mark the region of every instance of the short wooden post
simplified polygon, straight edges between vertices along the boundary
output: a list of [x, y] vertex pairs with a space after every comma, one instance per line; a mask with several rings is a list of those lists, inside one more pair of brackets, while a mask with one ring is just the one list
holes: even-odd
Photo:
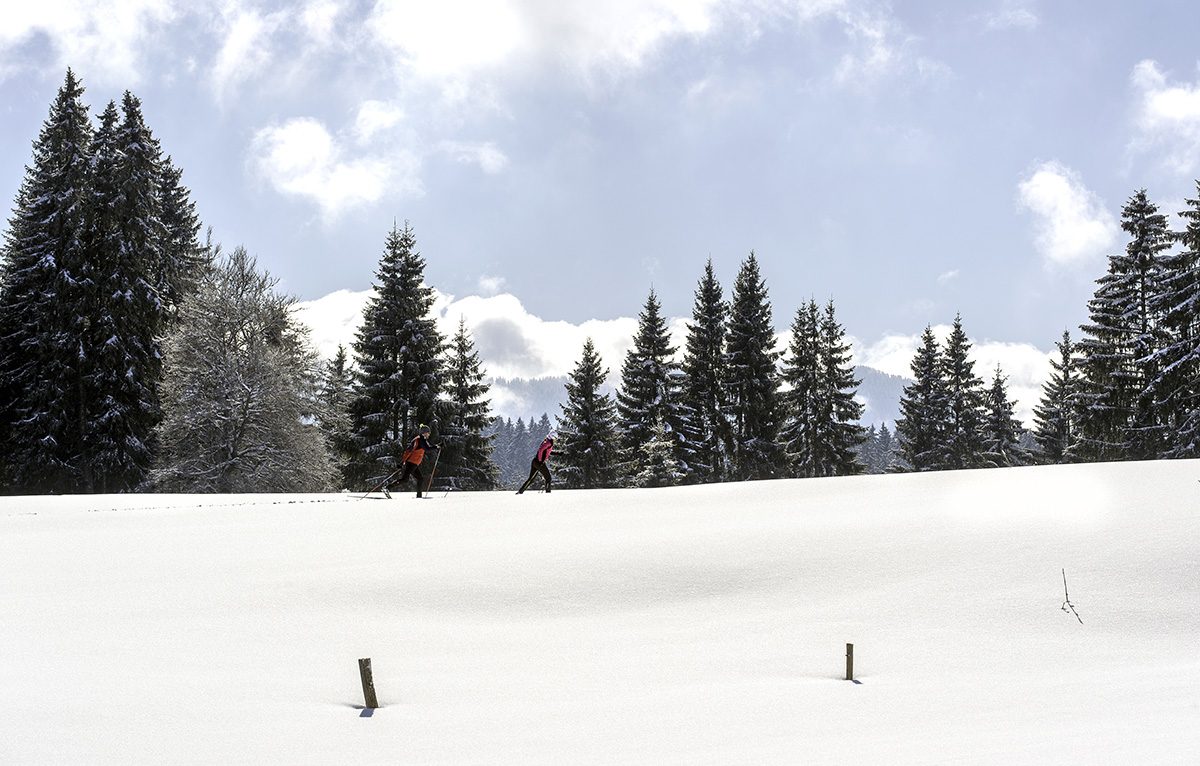
[[854, 677], [853, 671], [854, 651], [854, 646], [850, 643], [846, 643], [846, 680], [852, 681]]
[[372, 709], [379, 708], [374, 685], [370, 658], [361, 658], [358, 660], [366, 708]]

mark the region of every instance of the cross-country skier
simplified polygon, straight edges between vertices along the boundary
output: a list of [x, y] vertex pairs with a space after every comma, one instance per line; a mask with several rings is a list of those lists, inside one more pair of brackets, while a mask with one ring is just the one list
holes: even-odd
[[384, 494], [390, 499], [389, 487], [403, 484], [411, 476], [415, 476], [417, 489], [415, 497], [422, 498], [422, 490], [423, 478], [420, 468], [426, 450], [440, 450], [440, 446], [431, 444], [428, 440], [430, 433], [430, 426], [422, 424], [419, 428], [419, 432], [405, 451], [402, 456], [404, 463], [403, 472], [399, 478], [384, 487]]
[[551, 489], [551, 474], [546, 466], [552, 450], [556, 436], [555, 432], [551, 431], [542, 442], [531, 462], [531, 470], [528, 478], [516, 494], [522, 494], [539, 473], [545, 478], [545, 492], [549, 493]]

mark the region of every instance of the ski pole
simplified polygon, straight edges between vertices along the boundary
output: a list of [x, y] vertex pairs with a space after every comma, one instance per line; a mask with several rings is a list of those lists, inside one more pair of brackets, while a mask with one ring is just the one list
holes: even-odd
[[440, 449], [438, 449], [431, 471], [430, 477], [425, 492], [428, 496], [436, 471], [437, 464], [440, 459]]
[[398, 473], [402, 470], [402, 467], [397, 469], [390, 474], [386, 476], [383, 480], [367, 491], [367, 493], [357, 498], [359, 500], [364, 499], [372, 493], [377, 491], [383, 487], [385, 487], [390, 480]]

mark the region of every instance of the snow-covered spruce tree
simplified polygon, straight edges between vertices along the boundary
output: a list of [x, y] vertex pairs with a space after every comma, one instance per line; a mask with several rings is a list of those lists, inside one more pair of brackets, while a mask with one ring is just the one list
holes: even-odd
[[741, 267], [733, 289], [725, 366], [725, 387], [734, 444], [733, 477], [739, 480], [775, 478], [787, 475], [786, 455], [777, 440], [782, 419], [779, 398], [779, 380], [776, 363], [781, 354], [776, 351], [771, 309], [765, 282], [761, 276], [755, 255], [752, 251]]
[[563, 412], [559, 419], [559, 438], [556, 445], [555, 454], [561, 467], [558, 472], [567, 486], [586, 489], [615, 486], [616, 482], [616, 470], [618, 442], [615, 405], [609, 395], [600, 391], [609, 373], [602, 366], [592, 341], [589, 337], [584, 344], [581, 358], [566, 384], [567, 402], [561, 406]]
[[94, 316], [89, 330], [93, 352], [93, 387], [101, 393], [99, 408], [87, 424], [87, 451], [98, 491], [123, 491], [135, 488], [145, 479], [154, 455], [153, 436], [161, 414], [158, 386], [163, 364], [159, 341], [166, 315], [158, 294], [156, 272], [165, 262], [166, 231], [161, 218], [161, 156], [159, 145], [144, 121], [139, 100], [127, 91], [122, 99], [121, 118], [109, 140], [113, 105], [106, 109], [93, 151], [94, 179], [86, 239], [90, 254], [96, 263], [96, 287], [105, 304]]
[[682, 397], [685, 410], [684, 436], [694, 446], [691, 464], [696, 480], [702, 482], [721, 481], [727, 476], [732, 445], [731, 430], [726, 414], [725, 379], [725, 351], [727, 307], [710, 258], [696, 290], [691, 321], [688, 325], [682, 368], [685, 377]]
[[173, 321], [183, 300], [194, 291], [204, 271], [210, 267], [211, 250], [202, 245], [199, 238], [201, 225], [190, 192], [182, 183], [182, 170], [174, 165], [171, 157], [167, 156], [161, 160], [161, 175], [159, 189], [162, 226], [164, 238], [161, 260], [154, 272], [154, 282], [167, 323]]
[[821, 319], [818, 343], [818, 407], [813, 446], [814, 459], [813, 463], [817, 476], [842, 476], [862, 473], [862, 466], [856, 459], [857, 449], [865, 437], [860, 421], [865, 408], [855, 397], [860, 381], [855, 378], [850, 353], [850, 345], [846, 342], [844, 329], [836, 320], [834, 305], [831, 299], [826, 305]]
[[[536, 423], [531, 420], [530, 432], [533, 437], [531, 447], [535, 450], [549, 433], [552, 429], [552, 425], [548, 413], [543, 413]], [[533, 453], [531, 450], [531, 457]]]
[[901, 416], [895, 424], [895, 435], [898, 442], [897, 454], [908, 469], [916, 471], [937, 470], [941, 465], [942, 440], [947, 429], [947, 398], [939, 347], [931, 327], [927, 326], [922, 336], [921, 344], [911, 364], [914, 382], [904, 387], [899, 405]]
[[1106, 275], [1097, 281], [1098, 286], [1089, 304], [1089, 323], [1082, 327], [1083, 337], [1079, 342], [1081, 387], [1078, 399], [1079, 453], [1082, 458], [1099, 461], [1155, 458], [1166, 451], [1167, 439], [1151, 386], [1161, 368], [1160, 352], [1166, 344], [1161, 335], [1154, 296], [1160, 294], [1163, 271], [1162, 253], [1171, 246], [1166, 218], [1140, 189], [1129, 199], [1122, 211], [1122, 228], [1131, 237], [1124, 253], [1110, 256]]
[[16, 197], [6, 236], [0, 270], [0, 463], [4, 490], [21, 493], [88, 491], [93, 487], [82, 459], [86, 415], [96, 404], [89, 390], [92, 364], [81, 339], [90, 324], [95, 303], [94, 276], [82, 241], [90, 186], [90, 147], [93, 132], [79, 81], [69, 69], [33, 147], [33, 157]]
[[402, 232], [394, 226], [387, 238], [376, 276], [375, 293], [365, 308], [363, 322], [353, 343], [357, 368], [356, 395], [351, 407], [353, 433], [362, 457], [351, 468], [351, 482], [357, 485], [375, 482], [400, 467], [401, 455], [420, 424], [430, 424], [436, 437], [435, 404], [442, 388], [443, 340], [430, 313], [434, 299], [433, 289], [423, 284], [424, 261], [417, 249], [412, 228], [406, 223]]
[[974, 363], [969, 357], [971, 344], [962, 326], [961, 316], [957, 314], [942, 357], [942, 378], [946, 395], [945, 428], [942, 434], [940, 458], [937, 463], [938, 468], [951, 470], [984, 467], [984, 393], [983, 382], [974, 372]]
[[789, 465], [789, 476], [810, 477], [819, 475], [816, 463], [816, 431], [821, 405], [819, 401], [821, 368], [820, 347], [820, 313], [814, 299], [798, 308], [792, 323], [789, 344], [782, 366], [782, 379], [789, 387], [781, 397], [785, 414], [780, 434], [780, 441], [786, 453]]
[[1028, 451], [1021, 445], [1021, 436], [1024, 430], [1020, 422], [1014, 415], [1014, 403], [1009, 399], [1005, 377], [997, 364], [992, 382], [984, 394], [983, 457], [986, 464], [996, 467], [1007, 467], [1028, 465], [1033, 461]]
[[440, 403], [443, 411], [440, 425], [442, 452], [438, 465], [438, 477], [440, 486], [471, 490], [490, 490], [496, 488], [499, 478], [499, 470], [492, 460], [492, 444], [485, 431], [490, 419], [490, 401], [486, 398], [490, 387], [485, 381], [481, 361], [465, 325], [465, 320], [460, 318], [458, 330], [449, 345], [449, 354], [446, 361], [444, 400]]
[[1039, 459], [1043, 462], [1053, 464], [1072, 462], [1076, 443], [1076, 397], [1079, 383], [1075, 355], [1075, 345], [1071, 340], [1069, 331], [1064, 331], [1062, 338], [1055, 344], [1059, 354], [1059, 359], [1051, 359], [1051, 376], [1044, 384], [1040, 403], [1034, 407], [1034, 437], [1037, 443]]
[[875, 425], [871, 424], [865, 431], [864, 438], [857, 451], [858, 459], [864, 468], [864, 472], [868, 474], [877, 474], [882, 472], [879, 467], [880, 462], [879, 455], [879, 436]]
[[529, 450], [529, 435], [527, 427], [522, 417], [518, 418], [511, 431], [508, 449], [508, 463], [509, 473], [505, 480], [505, 486], [519, 485], [525, 480], [529, 467], [528, 463], [532, 455]]
[[660, 418], [650, 428], [649, 438], [640, 447], [640, 451], [645, 452], [637, 474], [633, 477], [632, 486], [644, 488], [675, 486], [683, 481], [684, 473], [674, 455], [676, 446], [675, 441]]
[[898, 453], [898, 445], [886, 423], [883, 423], [879, 431], [878, 444], [879, 473], [887, 473], [895, 471], [900, 460]]
[[678, 367], [674, 360], [675, 348], [671, 346], [667, 325], [661, 313], [661, 306], [652, 288], [639, 316], [638, 329], [622, 366], [621, 385], [616, 397], [616, 403], [621, 432], [620, 442], [623, 459], [617, 470], [631, 481], [637, 481], [648, 458], [641, 446], [650, 438], [656, 423], [661, 423], [671, 444], [672, 453], [678, 468], [686, 472], [687, 465], [680, 460], [684, 449], [680, 431], [680, 393], [676, 387], [679, 381], [674, 375]]
[[492, 460], [497, 468], [497, 486], [507, 486], [506, 476], [509, 472], [507, 461], [507, 453], [511, 430], [511, 422], [501, 417], [497, 416], [492, 419], [483, 433], [492, 446]]
[[349, 367], [348, 357], [344, 346], [339, 345], [336, 355], [323, 367], [318, 396], [320, 404], [317, 421], [319, 427], [325, 438], [328, 449], [336, 471], [336, 487], [348, 489], [347, 472], [357, 453], [357, 446], [352, 437], [349, 408], [353, 393], [353, 374]]
[[277, 281], [257, 269], [254, 260], [240, 247], [202, 279], [199, 292], [180, 307], [180, 319], [166, 340], [166, 373], [163, 385], [164, 418], [158, 430], [161, 453], [152, 477], [157, 487], [168, 491], [233, 493], [322, 491], [332, 487], [336, 473], [324, 436], [314, 421], [318, 408], [317, 389], [321, 365], [308, 343], [307, 330], [292, 314], [294, 299], [275, 292]]
[[1178, 214], [1186, 223], [1184, 231], [1174, 235], [1181, 246], [1180, 251], [1163, 256], [1165, 274], [1155, 301], [1156, 314], [1160, 315], [1166, 346], [1162, 349], [1157, 378], [1151, 382], [1151, 391], [1158, 413], [1158, 421], [1165, 426], [1167, 444], [1163, 456], [1170, 458], [1200, 458], [1200, 182], [1197, 182], [1197, 198], [1186, 200], [1186, 209]]

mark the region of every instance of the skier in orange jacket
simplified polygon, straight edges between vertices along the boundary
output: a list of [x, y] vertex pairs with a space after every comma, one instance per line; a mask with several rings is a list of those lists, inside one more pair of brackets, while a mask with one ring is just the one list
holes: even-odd
[[398, 485], [402, 485], [411, 476], [415, 477], [417, 486], [416, 497], [422, 497], [422, 488], [423, 478], [420, 466], [427, 450], [440, 450], [440, 446], [431, 444], [428, 440], [431, 431], [429, 426], [421, 424], [417, 435], [403, 454], [404, 468], [400, 477], [383, 488], [385, 495], [390, 498], [389, 488]]

